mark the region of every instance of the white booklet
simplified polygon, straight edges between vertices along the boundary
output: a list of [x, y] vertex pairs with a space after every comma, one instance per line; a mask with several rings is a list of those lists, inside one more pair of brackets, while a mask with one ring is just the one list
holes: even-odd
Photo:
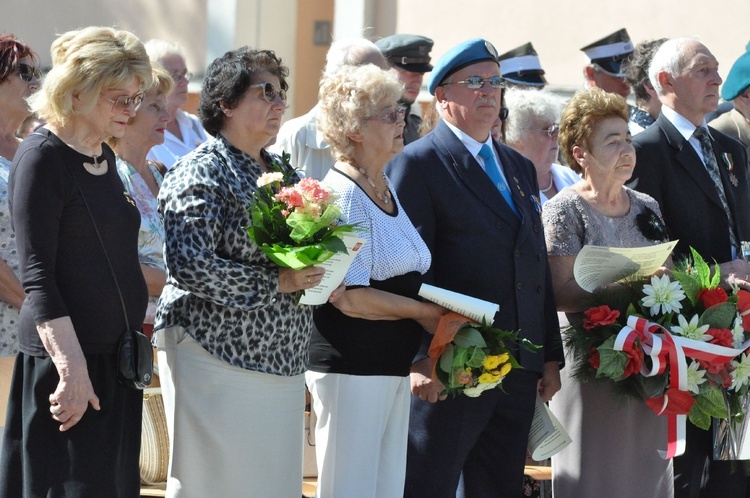
[[538, 461], [544, 460], [559, 452], [571, 443], [571, 439], [569, 435], [545, 403], [543, 403], [538, 393], [537, 394], [535, 410], [528, 439], [528, 449], [533, 460]]
[[326, 303], [332, 292], [340, 285], [353, 261], [366, 240], [350, 234], [344, 234], [343, 240], [347, 248], [348, 253], [337, 253], [324, 263], [316, 265], [325, 269], [325, 273], [320, 283], [314, 287], [306, 290], [298, 303], [308, 305], [320, 305]]
[[437, 287], [427, 284], [422, 284], [418, 293], [422, 297], [481, 324], [483, 320], [491, 326], [494, 320], [495, 313], [499, 311], [499, 305], [494, 303]]
[[620, 248], [585, 245], [576, 257], [574, 264], [574, 276], [576, 281], [582, 289], [591, 292], [598, 287], [630, 277], [645, 277], [654, 273], [665, 263], [678, 241], [672, 241], [665, 243], [651, 246], [632, 248]]

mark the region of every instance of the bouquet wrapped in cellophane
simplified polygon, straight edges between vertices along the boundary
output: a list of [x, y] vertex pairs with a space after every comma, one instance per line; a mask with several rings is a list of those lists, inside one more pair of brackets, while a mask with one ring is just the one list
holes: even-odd
[[332, 190], [324, 184], [312, 178], [304, 178], [300, 180], [289, 164], [289, 154], [283, 152], [281, 165], [274, 163], [269, 167], [274, 171], [263, 174], [257, 181], [257, 189], [253, 194], [253, 201], [248, 210], [251, 215], [251, 225], [245, 228], [250, 237], [270, 259], [280, 266], [292, 268], [296, 270], [312, 265], [323, 263], [337, 253], [348, 251], [342, 239], [343, 235], [354, 230], [356, 226], [340, 223], [341, 210], [335, 203], [336, 197]]

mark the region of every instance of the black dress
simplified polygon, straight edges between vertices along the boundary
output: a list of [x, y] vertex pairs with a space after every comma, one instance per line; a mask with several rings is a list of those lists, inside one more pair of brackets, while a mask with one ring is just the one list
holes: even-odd
[[[137, 244], [140, 215], [134, 203], [128, 198], [117, 174], [114, 153], [104, 145], [104, 156], [108, 163], [108, 172], [100, 176], [88, 174], [82, 164], [93, 161], [70, 148], [51, 132], [43, 129], [29, 137], [20, 147], [15, 157], [10, 178], [10, 206], [18, 243], [22, 284], [26, 293], [19, 320], [20, 351], [15, 366], [0, 459], [0, 497], [139, 497], [139, 461], [142, 393], [122, 386], [116, 380], [115, 352], [119, 339], [126, 328], [123, 310], [109, 265], [86, 208], [81, 190], [94, 216], [122, 294], [130, 324], [142, 324], [147, 301], [147, 289], [138, 263]], [[99, 397], [101, 410], [88, 409], [79, 423], [64, 433], [59, 431], [59, 423], [52, 419], [48, 397], [57, 387], [59, 376], [41, 341], [36, 328], [39, 324], [65, 316], [70, 317], [85, 358], [95, 394]]]

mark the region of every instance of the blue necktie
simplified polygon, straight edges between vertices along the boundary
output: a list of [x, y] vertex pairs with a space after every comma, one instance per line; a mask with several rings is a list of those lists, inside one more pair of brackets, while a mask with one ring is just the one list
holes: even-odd
[[513, 201], [511, 193], [508, 185], [503, 177], [500, 173], [499, 166], [495, 160], [494, 155], [489, 145], [484, 144], [480, 150], [479, 155], [484, 161], [485, 171], [508, 205], [518, 217], [520, 217], [519, 213]]

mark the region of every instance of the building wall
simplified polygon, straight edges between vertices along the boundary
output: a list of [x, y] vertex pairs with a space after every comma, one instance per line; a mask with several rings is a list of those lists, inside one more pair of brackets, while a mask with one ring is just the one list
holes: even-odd
[[401, 0], [396, 7], [396, 32], [421, 34], [435, 40], [433, 58], [437, 58], [454, 45], [474, 37], [482, 37], [491, 41], [501, 53], [531, 40], [537, 51], [548, 80], [552, 86], [570, 89], [580, 88], [583, 80], [582, 71], [585, 60], [580, 48], [625, 26], [634, 42], [655, 38], [697, 35], [719, 60], [721, 73], [724, 77], [733, 63], [743, 53], [750, 36], [746, 21], [750, 18], [750, 2], [739, 2], [735, 0], [715, 0], [707, 4], [702, 0], [669, 0], [658, 2], [650, 0], [630, 0], [626, 2], [606, 2], [599, 0], [583, 0], [560, 2], [545, 0], [466, 0], [459, 3], [454, 0]]

